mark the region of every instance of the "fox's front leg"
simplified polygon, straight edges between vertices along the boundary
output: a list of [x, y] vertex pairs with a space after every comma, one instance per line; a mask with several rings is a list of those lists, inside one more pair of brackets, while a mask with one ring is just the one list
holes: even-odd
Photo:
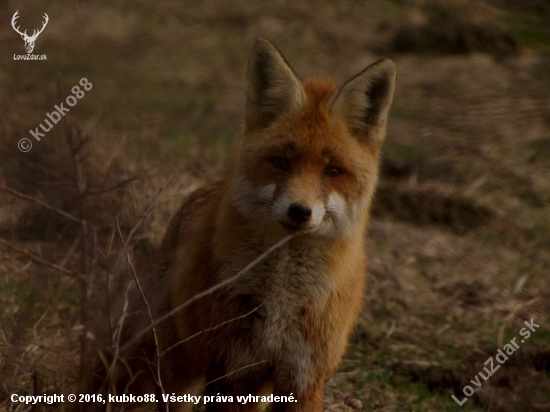
[[272, 412], [323, 412], [323, 399], [324, 379], [320, 379], [314, 384], [305, 390], [298, 393], [294, 392], [291, 390], [287, 392], [277, 391], [275, 395], [284, 396], [289, 396], [291, 392], [295, 402], [279, 403], [274, 402], [272, 405]]

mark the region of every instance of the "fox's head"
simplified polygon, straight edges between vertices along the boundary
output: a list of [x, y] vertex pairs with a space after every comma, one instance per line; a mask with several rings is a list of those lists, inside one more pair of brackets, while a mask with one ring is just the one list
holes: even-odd
[[377, 182], [379, 150], [385, 135], [387, 117], [395, 86], [396, 68], [392, 61], [384, 59], [369, 66], [338, 89], [331, 80], [312, 78], [303, 82], [299, 79], [279, 51], [269, 41], [258, 39], [248, 64], [245, 133], [239, 144], [233, 177], [232, 202], [240, 214], [252, 224], [260, 228], [274, 225], [291, 233], [309, 233], [332, 237], [342, 237], [364, 229], [372, 196]]

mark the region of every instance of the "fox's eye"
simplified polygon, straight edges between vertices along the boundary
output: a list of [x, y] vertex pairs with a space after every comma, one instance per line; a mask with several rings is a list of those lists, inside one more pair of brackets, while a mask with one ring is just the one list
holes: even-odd
[[329, 177], [336, 177], [342, 174], [343, 172], [343, 170], [337, 167], [326, 167], [324, 171], [324, 174]]
[[275, 157], [271, 159], [271, 163], [278, 169], [282, 171], [288, 171], [290, 167], [287, 159], [282, 157]]

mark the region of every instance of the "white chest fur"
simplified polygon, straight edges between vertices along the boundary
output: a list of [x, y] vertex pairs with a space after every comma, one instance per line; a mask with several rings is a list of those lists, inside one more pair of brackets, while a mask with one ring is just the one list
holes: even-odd
[[[307, 336], [303, 322], [303, 312], [311, 310], [322, 310], [322, 306], [331, 291], [323, 250], [299, 241], [291, 241], [273, 253], [248, 272], [231, 287], [231, 294], [240, 294], [253, 295], [261, 306], [258, 310], [258, 316], [251, 332], [254, 336], [252, 340], [253, 350], [243, 349], [243, 359], [235, 359], [235, 367], [242, 367], [243, 362], [261, 361], [267, 358], [279, 373], [292, 377], [298, 387], [304, 388], [309, 385], [313, 375], [313, 350]], [[264, 359], [257, 359], [259, 354]], [[253, 352], [255, 356], [249, 357]], [[255, 259], [251, 255], [250, 260]]]

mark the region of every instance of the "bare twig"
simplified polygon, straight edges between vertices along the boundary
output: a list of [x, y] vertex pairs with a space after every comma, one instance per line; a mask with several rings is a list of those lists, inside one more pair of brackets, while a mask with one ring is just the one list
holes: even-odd
[[131, 177], [124, 180], [118, 183], [108, 187], [104, 189], [88, 189], [86, 193], [89, 194], [101, 194], [118, 189], [119, 188], [139, 178], [140, 174], [135, 176]]
[[[111, 288], [111, 268], [108, 269], [106, 275], [106, 285], [105, 292], [107, 312], [108, 319], [109, 335], [111, 338], [111, 342], [114, 346], [114, 341], [112, 319], [112, 306], [110, 298], [111, 294], [110, 286]], [[112, 249], [114, 239], [116, 231], [113, 229], [110, 236], [109, 243], [107, 251], [107, 257], [110, 257]]]
[[225, 321], [213, 327], [207, 328], [188, 337], [174, 344], [162, 352], [159, 356], [164, 356], [165, 354], [179, 345], [184, 343], [202, 334], [219, 328], [227, 324], [232, 322], [246, 317], [258, 310], [258, 309], [265, 304], [261, 304], [249, 312], [245, 314], [239, 316]]
[[57, 264], [46, 261], [39, 257], [25, 250], [21, 249], [17, 247], [11, 243], [0, 237], [0, 244], [1, 244], [17, 253], [18, 253], [27, 257], [36, 263], [64, 273], [73, 277], [78, 277], [79, 275], [74, 271], [68, 269]]
[[284, 238], [273, 245], [248, 264], [248, 265], [232, 276], [210, 288], [191, 297], [184, 302], [162, 316], [156, 319], [152, 324], [145, 328], [131, 340], [125, 344], [122, 350], [123, 351], [140, 339], [154, 327], [158, 326], [159, 324], [199, 299], [209, 295], [222, 288], [234, 282], [274, 251], [283, 245], [291, 239], [294, 235], [289, 235]]
[[77, 236], [71, 245], [67, 252], [63, 258], [59, 263], [60, 266], [64, 266], [65, 264], [73, 254], [77, 246], [80, 239], [79, 240], [79, 236]]
[[[166, 187], [172, 179], [174, 175], [174, 172], [172, 172], [165, 181], [162, 185], [157, 191], [153, 198], [138, 221], [131, 230], [126, 239], [125, 245], [129, 244], [130, 241], [135, 233], [139, 227], [143, 222], [153, 208], [160, 194]], [[126, 250], [122, 250], [117, 257], [114, 266], [116, 268], [118, 267], [123, 256]]]
[[64, 217], [76, 223], [82, 224], [86, 224], [86, 222], [73, 216], [68, 213], [47, 204], [36, 198], [22, 193], [8, 187], [4, 184], [0, 182], [0, 189], [1, 189], [13, 195], [28, 201], [39, 204], [39, 205]]
[[[147, 310], [151, 324], [154, 324], [154, 320], [151, 308], [144, 293], [129, 255], [127, 248], [127, 242], [125, 242], [122, 236], [118, 219], [115, 219], [118, 234], [122, 243], [126, 258], [135, 282], [137, 287], [144, 302], [147, 308]], [[155, 327], [152, 327], [152, 330], [155, 342], [157, 359], [156, 366], [156, 375], [157, 384], [164, 396], [165, 392], [162, 382], [160, 364], [160, 360], [161, 358], [159, 341]], [[168, 408], [166, 404], [166, 410], [168, 412]]]
[[[125, 291], [125, 296], [121, 315], [119, 319], [118, 324], [116, 340], [115, 351], [112, 363], [108, 366], [107, 371], [109, 378], [109, 382], [112, 382], [115, 369], [117, 361], [121, 360], [125, 365], [130, 373], [131, 374], [130, 368], [126, 364], [120, 357], [120, 343], [124, 322], [127, 315], [128, 301], [128, 295], [129, 287], [127, 287]], [[102, 358], [103, 362], [107, 362], [106, 361], [100, 352], [99, 354]]]
[[21, 369], [29, 371], [35, 369], [33, 364], [30, 370], [24, 365], [17, 361], [23, 352], [24, 343], [28, 332], [32, 327], [33, 320], [36, 312], [36, 306], [42, 294], [45, 283], [45, 277], [41, 276], [36, 276], [30, 287], [29, 295], [19, 314], [18, 319], [13, 329], [9, 335], [9, 339], [4, 357], [3, 363], [0, 367], [0, 405], [9, 397], [8, 387], [8, 383], [14, 378], [21, 373]]
[[539, 301], [540, 300], [539, 296], [534, 298], [529, 300], [530, 301], [520, 303], [516, 305], [513, 309], [505, 318], [505, 322], [508, 322], [512, 320], [518, 312], [526, 307], [531, 305]]
[[396, 285], [399, 290], [403, 289], [403, 287], [402, 283], [395, 273], [389, 265], [385, 263], [383, 263], [383, 266], [386, 272], [386, 273], [390, 278]]
[[77, 187], [75, 183], [63, 182], [55, 182], [45, 181], [35, 180], [34, 183], [36, 183], [38, 185], [57, 186], [62, 186], [75, 188]]
[[[139, 178], [142, 175], [133, 176], [106, 188], [103, 188], [104, 182], [102, 184], [98, 189], [92, 189], [88, 188], [85, 193], [87, 195], [93, 195], [106, 193], [117, 189]], [[74, 183], [55, 182], [39, 181], [35, 181], [36, 184], [39, 184], [53, 186], [63, 186], [75, 188], [79, 187]], [[107, 177], [105, 175], [105, 180]]]
[[[80, 391], [84, 393], [85, 376], [89, 368], [88, 340], [86, 336], [88, 331], [88, 302], [89, 288], [93, 271], [88, 264], [89, 248], [88, 242], [89, 228], [87, 220], [87, 209], [85, 201], [87, 186], [86, 176], [84, 171], [83, 162], [87, 157], [82, 155], [82, 151], [89, 140], [87, 137], [83, 138], [81, 132], [76, 126], [70, 127], [67, 117], [63, 117], [63, 124], [67, 143], [74, 161], [75, 179], [79, 197], [81, 232], [80, 266], [79, 271], [82, 275], [77, 279], [80, 293], [80, 310], [81, 322], [84, 327], [79, 338], [81, 347], [80, 360], [79, 377]], [[58, 72], [57, 86], [60, 100], [63, 100], [60, 73]]]
[[102, 190], [112, 169], [114, 162], [115, 158], [118, 154], [127, 137], [126, 133], [113, 152], [111, 158], [109, 162], [109, 165], [100, 186], [100, 190]]
[[130, 232], [126, 240], [126, 245], [130, 241], [132, 237], [148, 215], [153, 208], [160, 194], [167, 186], [170, 182], [174, 176], [174, 172], [172, 172], [157, 191], [153, 198], [140, 218], [138, 222], [134, 226]]
[[194, 388], [193, 389], [188, 392], [191, 393], [199, 389], [201, 389], [209, 385], [210, 384], [225, 378], [234, 374], [242, 370], [267, 362], [269, 362], [269, 360], [263, 360], [252, 364], [246, 365], [233, 371], [229, 373], [219, 377], [213, 380], [208, 382], [202, 386]]

